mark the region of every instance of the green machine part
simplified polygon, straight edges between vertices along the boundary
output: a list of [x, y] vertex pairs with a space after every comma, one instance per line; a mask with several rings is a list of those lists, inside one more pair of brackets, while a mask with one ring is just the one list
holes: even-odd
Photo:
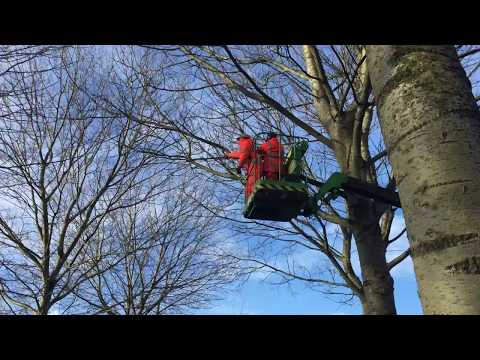
[[317, 201], [322, 200], [328, 201], [335, 199], [339, 196], [344, 196], [348, 193], [355, 194], [366, 198], [373, 199], [382, 203], [401, 208], [401, 205], [398, 193], [388, 189], [382, 188], [374, 184], [366, 183], [342, 173], [336, 172], [331, 175], [323, 185], [320, 185], [318, 192], [313, 197], [309, 197], [302, 215], [307, 217], [315, 214], [318, 208]]
[[318, 201], [322, 199], [330, 199], [330, 200], [334, 199], [340, 195], [343, 188], [347, 183], [349, 179], [346, 175], [337, 172], [332, 174], [325, 183], [320, 184], [318, 192], [313, 196], [309, 197], [306, 204], [302, 215], [306, 217], [310, 216], [316, 213], [318, 209]]
[[378, 201], [398, 208], [402, 208], [398, 193], [389, 189], [383, 188], [374, 184], [363, 182], [357, 179], [341, 173], [336, 172], [332, 174], [320, 188], [314, 198], [315, 203], [321, 199], [335, 199], [343, 193], [351, 193]]
[[327, 194], [333, 198], [337, 197], [339, 195], [339, 191], [344, 187], [344, 185], [348, 183], [349, 179], [347, 175], [337, 172], [331, 175], [323, 185], [319, 189], [315, 196], [315, 200], [317, 201], [326, 197]]
[[308, 149], [308, 141], [303, 140], [299, 142], [292, 145], [286, 157], [286, 161], [285, 162], [287, 170], [288, 175], [297, 176], [301, 176], [303, 172], [302, 160], [305, 154]]

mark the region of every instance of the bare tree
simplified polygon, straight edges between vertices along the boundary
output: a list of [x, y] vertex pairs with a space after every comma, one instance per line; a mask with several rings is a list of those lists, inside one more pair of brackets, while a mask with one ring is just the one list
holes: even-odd
[[[46, 56], [53, 56], [63, 49], [69, 48], [66, 46], [57, 46], [35, 45], [2, 45], [0, 48], [0, 77], [1, 77], [12, 72], [27, 71], [29, 70], [22, 66], [22, 65], [39, 57]], [[44, 68], [43, 71], [47, 71], [49, 69]], [[5, 95], [4, 91], [2, 94]]]
[[[102, 232], [98, 231], [92, 254], [113, 252], [117, 255], [96, 263], [97, 274], [79, 287], [75, 292], [77, 297], [83, 300], [88, 313], [102, 314], [131, 314], [136, 315], [181, 313], [188, 312], [208, 306], [226, 291], [226, 286], [237, 278], [236, 261], [224, 255], [223, 247], [226, 239], [218, 239], [214, 233], [220, 229], [218, 219], [204, 209], [209, 197], [204, 188], [194, 189], [190, 181], [178, 184], [175, 192], [166, 194], [160, 199], [156, 199], [155, 204], [142, 204], [111, 215]], [[193, 200], [192, 195], [197, 195], [199, 199]]]
[[[35, 57], [24, 64], [25, 70], [8, 73], [2, 77], [2, 86], [11, 96], [2, 97], [1, 106], [0, 158], [2, 162], [0, 173], [1, 198], [3, 207], [0, 218], [0, 242], [2, 258], [0, 265], [0, 297], [13, 313], [47, 314], [54, 305], [69, 296], [77, 286], [91, 277], [96, 272], [96, 261], [86, 256], [85, 250], [103, 222], [111, 213], [137, 205], [168, 189], [161, 186], [168, 174], [167, 166], [159, 167], [151, 156], [137, 153], [133, 149], [145, 136], [141, 125], [135, 123], [127, 116], [114, 114], [101, 104], [100, 99], [110, 96], [111, 87], [107, 86], [109, 68], [100, 68], [92, 54], [80, 48], [66, 49], [58, 56]], [[80, 87], [88, 87], [96, 96], [90, 98], [80, 91]], [[157, 176], [156, 171], [162, 172], [163, 176]]]

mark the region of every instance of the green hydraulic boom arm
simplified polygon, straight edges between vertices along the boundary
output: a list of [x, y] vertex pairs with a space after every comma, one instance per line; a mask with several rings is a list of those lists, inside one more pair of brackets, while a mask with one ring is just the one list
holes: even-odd
[[373, 184], [363, 182], [355, 178], [336, 172], [329, 177], [325, 183], [320, 182], [316, 180], [307, 177], [306, 181], [312, 185], [319, 187], [319, 189], [314, 198], [315, 204], [321, 199], [333, 199], [346, 193], [352, 193], [379, 201], [401, 209], [401, 205], [398, 193], [392, 190], [386, 189]]
[[331, 175], [325, 183], [315, 180], [304, 175], [304, 168], [303, 159], [308, 149], [308, 141], [301, 141], [294, 144], [290, 149], [286, 157], [285, 165], [286, 165], [288, 179], [295, 182], [304, 180], [308, 184], [318, 187], [318, 191], [314, 196], [310, 196], [303, 214], [307, 216], [311, 215], [317, 207], [318, 201], [335, 199], [339, 196], [345, 196], [350, 193], [369, 198], [401, 209], [400, 199], [397, 192], [370, 183], [366, 183], [342, 173], [336, 172]]

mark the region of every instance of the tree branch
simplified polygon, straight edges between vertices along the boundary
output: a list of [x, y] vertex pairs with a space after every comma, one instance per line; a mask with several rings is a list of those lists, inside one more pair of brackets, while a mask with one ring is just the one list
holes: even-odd
[[387, 270], [390, 271], [391, 271], [393, 267], [394, 267], [400, 263], [409, 256], [411, 251], [409, 247], [407, 250], [402, 253], [402, 254], [395, 258], [387, 264]]
[[223, 78], [226, 84], [235, 88], [248, 97], [269, 105], [305, 131], [330, 148], [333, 148], [332, 141], [297, 117], [275, 100], [262, 91], [258, 86], [245, 71], [227, 49], [226, 50], [234, 64], [237, 68], [260, 94], [256, 94], [250, 91], [230, 78], [224, 73], [204, 61], [196, 56], [187, 49], [184, 50], [188, 55], [200, 65]]

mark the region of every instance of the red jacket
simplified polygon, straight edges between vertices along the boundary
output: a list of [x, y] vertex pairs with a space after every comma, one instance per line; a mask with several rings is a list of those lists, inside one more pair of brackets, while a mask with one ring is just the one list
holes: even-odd
[[280, 143], [277, 137], [273, 137], [260, 146], [258, 150], [260, 154], [264, 154], [263, 169], [267, 174], [277, 173], [281, 172], [281, 168], [283, 164], [283, 147]]
[[248, 169], [250, 163], [255, 157], [254, 142], [252, 138], [242, 137], [238, 141], [239, 147], [239, 151], [233, 151], [226, 154], [227, 157], [231, 159], [239, 159], [238, 166], [243, 168]]

